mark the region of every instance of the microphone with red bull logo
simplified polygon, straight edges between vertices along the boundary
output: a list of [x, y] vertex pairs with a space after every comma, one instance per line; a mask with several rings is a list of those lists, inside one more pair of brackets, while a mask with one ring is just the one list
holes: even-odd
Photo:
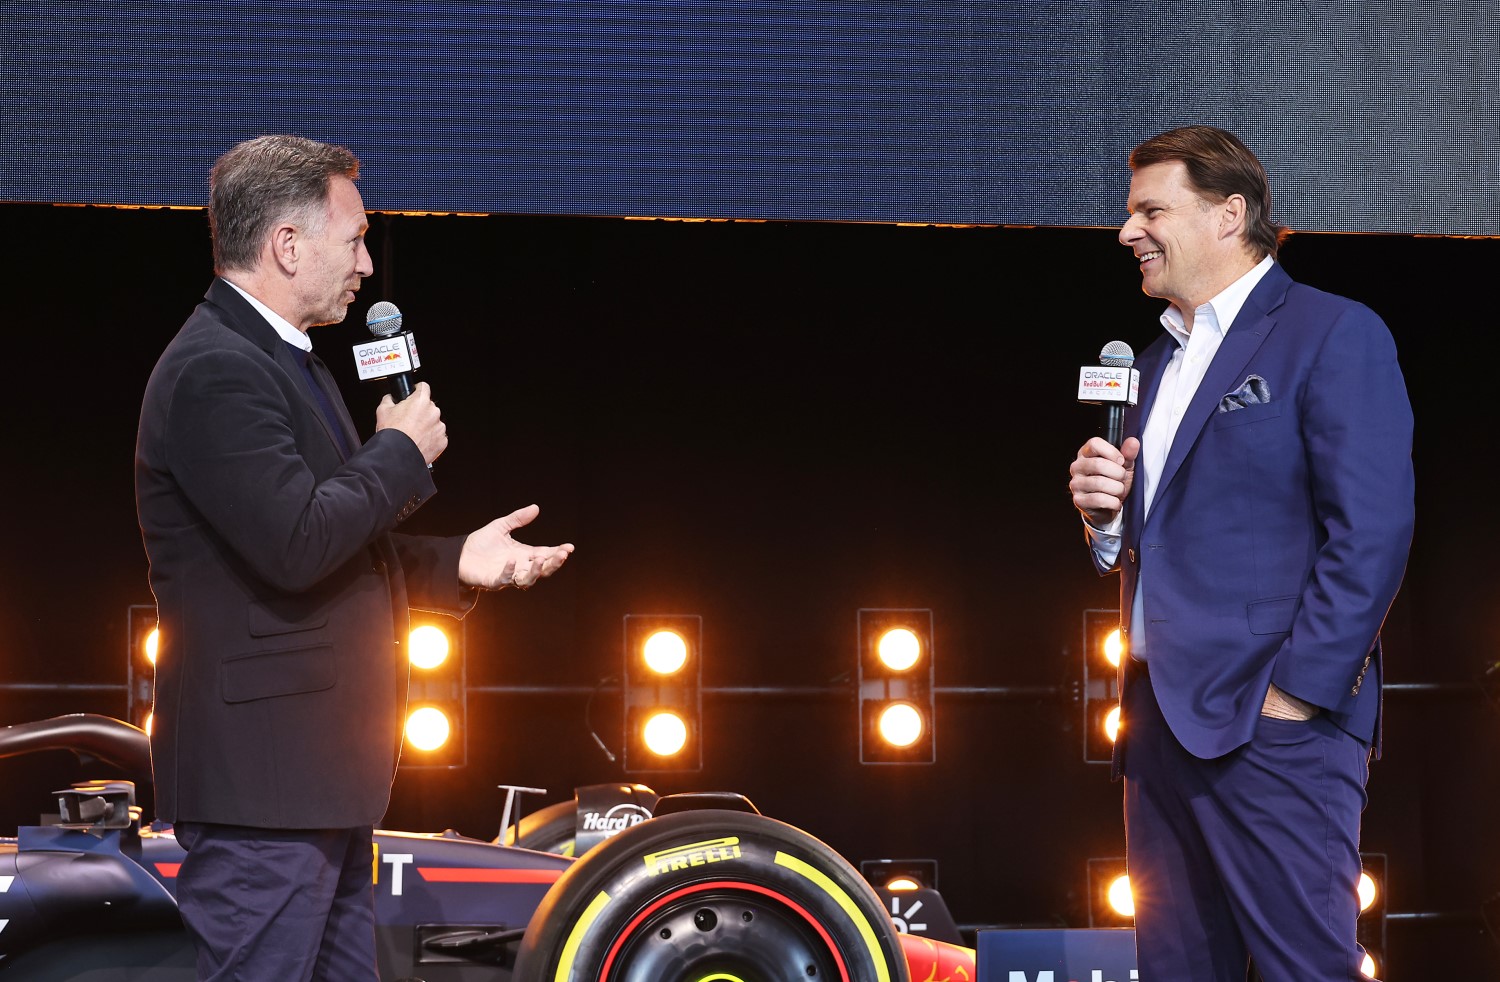
[[360, 380], [387, 379], [393, 401], [400, 402], [412, 393], [413, 388], [411, 373], [421, 366], [413, 334], [402, 330], [402, 313], [392, 302], [378, 301], [369, 310], [365, 321], [373, 339], [354, 344], [353, 352]]
[[1080, 370], [1077, 401], [1105, 406], [1104, 435], [1110, 445], [1118, 448], [1123, 438], [1125, 407], [1137, 405], [1140, 371], [1132, 367], [1135, 357], [1132, 349], [1126, 342], [1115, 340], [1106, 344], [1100, 353], [1098, 366], [1083, 366]]

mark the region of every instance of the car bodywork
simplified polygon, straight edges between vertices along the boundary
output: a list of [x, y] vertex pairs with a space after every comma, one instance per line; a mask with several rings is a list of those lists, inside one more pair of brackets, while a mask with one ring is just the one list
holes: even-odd
[[[973, 979], [973, 951], [896, 933], [882, 900], [832, 849], [805, 833], [758, 814], [745, 799], [731, 795], [672, 796], [655, 803], [657, 817], [620, 823], [580, 858], [503, 843], [506, 837], [530, 844], [524, 823], [508, 828], [495, 843], [457, 835], [376, 831], [374, 865], [377, 953], [383, 982], [553, 982], [841, 977], [846, 982]], [[59, 790], [57, 823], [19, 828], [16, 838], [0, 839], [0, 979], [183, 982], [195, 978], [192, 947], [176, 910], [175, 881], [185, 854], [167, 825], [142, 822], [131, 781], [109, 780]], [[0, 757], [61, 748], [107, 762], [116, 772], [149, 777], [149, 744], [143, 731], [105, 716], [75, 715], [0, 729]], [[548, 847], [570, 852], [573, 843], [556, 833], [558, 809]]]

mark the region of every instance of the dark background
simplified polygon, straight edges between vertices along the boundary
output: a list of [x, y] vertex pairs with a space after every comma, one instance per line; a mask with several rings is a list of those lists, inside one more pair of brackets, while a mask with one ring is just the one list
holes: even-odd
[[[844, 686], [842, 697], [707, 696], [703, 772], [645, 778], [660, 792], [729, 788], [828, 842], [850, 859], [933, 857], [952, 912], [962, 924], [1086, 925], [1085, 860], [1123, 852], [1118, 790], [1102, 767], [1082, 763], [1077, 708], [1058, 698], [939, 697], [935, 766], [861, 767], [853, 690], [855, 611], [863, 606], [932, 608], [939, 686], [1063, 686], [1077, 674], [1081, 610], [1116, 605], [1116, 581], [1093, 574], [1065, 487], [1067, 465], [1099, 416], [1072, 401], [1077, 369], [1115, 337], [1141, 349], [1156, 336], [1159, 302], [1141, 296], [1134, 264], [1111, 230], [899, 227], [887, 224], [695, 223], [577, 218], [375, 217], [370, 239], [377, 268], [346, 323], [312, 332], [367, 433], [379, 389], [358, 386], [348, 352], [376, 298], [396, 300], [415, 332], [453, 443], [436, 468], [440, 494], [409, 523], [418, 530], [460, 532], [533, 500], [544, 508], [530, 540], [579, 545], [562, 573], [529, 593], [487, 596], [468, 620], [468, 674], [473, 685], [587, 686], [619, 672], [624, 614], [702, 614], [706, 686]], [[1418, 528], [1405, 585], [1386, 625], [1388, 682], [1456, 684], [1450, 691], [1387, 697], [1386, 757], [1373, 768], [1363, 848], [1389, 855], [1390, 911], [1439, 916], [1391, 920], [1387, 979], [1495, 978], [1500, 960], [1476, 913], [1500, 888], [1495, 767], [1500, 721], [1473, 684], [1497, 658], [1496, 573], [1487, 508], [1496, 470], [1483, 419], [1493, 318], [1483, 299], [1500, 260], [1500, 240], [1304, 234], [1291, 238], [1281, 256], [1294, 278], [1368, 302], [1393, 328], [1417, 417]], [[0, 571], [0, 660], [7, 683], [124, 684], [126, 606], [152, 602], [132, 502], [132, 450], [140, 393], [157, 354], [201, 296], [212, 274], [203, 212], [0, 205], [0, 264], [9, 286], [7, 545]], [[590, 738], [582, 695], [473, 695], [468, 767], [456, 772], [401, 771], [386, 826], [494, 836], [505, 782], [547, 788], [560, 801], [577, 785], [623, 778]], [[0, 762], [3, 826], [34, 821], [54, 789], [93, 772], [60, 753]], [[22, 691], [0, 689], [0, 724], [78, 711], [124, 714], [124, 690]], [[619, 691], [606, 685], [591, 710], [602, 739], [619, 753]]]

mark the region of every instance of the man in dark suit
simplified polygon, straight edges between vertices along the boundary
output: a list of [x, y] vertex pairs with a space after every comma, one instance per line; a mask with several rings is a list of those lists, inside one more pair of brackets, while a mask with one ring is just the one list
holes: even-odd
[[458, 538], [397, 535], [392, 530], [436, 491], [429, 466], [447, 446], [445, 427], [425, 382], [400, 404], [382, 399], [371, 439], [362, 441], [327, 369], [310, 353], [309, 327], [342, 321], [364, 277], [372, 273], [356, 158], [345, 149], [295, 137], [269, 136], [236, 145], [213, 167], [209, 210], [217, 277], [153, 370], [143, 399], [136, 458], [137, 503], [160, 625], [152, 746], [157, 808], [188, 851], [176, 884], [182, 915], [196, 942], [201, 979], [375, 979], [371, 831], [385, 811], [399, 753], [407, 677], [405, 643], [409, 605], [463, 615], [481, 590], [528, 586], [559, 569], [573, 546], [529, 547], [510, 535], [537, 515], [534, 504]]
[[1376, 314], [1357, 303], [1294, 283], [1275, 260], [1282, 230], [1270, 220], [1270, 189], [1259, 161], [1231, 133], [1197, 125], [1160, 134], [1134, 150], [1127, 220], [1119, 236], [1139, 262], [1145, 293], [1168, 301], [1163, 335], [1142, 354], [1140, 407], [1128, 412], [1121, 447], [1091, 438], [1070, 467], [1070, 487], [1101, 570], [1122, 573], [1122, 615], [1130, 654], [1122, 664], [1122, 723], [1114, 767], [1125, 780], [1125, 818], [1141, 977], [1158, 982], [1242, 982], [1250, 959], [1267, 982], [1363, 978], [1356, 936], [1359, 825], [1371, 749], [1378, 749], [1382, 667], [1378, 633], [1402, 578], [1413, 527], [1412, 416], [1392, 338]]

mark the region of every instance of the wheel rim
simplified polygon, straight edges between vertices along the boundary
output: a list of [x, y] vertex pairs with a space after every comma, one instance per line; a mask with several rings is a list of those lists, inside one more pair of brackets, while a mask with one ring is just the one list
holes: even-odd
[[661, 897], [636, 915], [611, 945], [601, 968], [598, 982], [778, 982], [795, 979], [807, 982], [849, 982], [849, 968], [829, 933], [810, 911], [783, 893], [755, 883], [716, 881], [689, 885]]

